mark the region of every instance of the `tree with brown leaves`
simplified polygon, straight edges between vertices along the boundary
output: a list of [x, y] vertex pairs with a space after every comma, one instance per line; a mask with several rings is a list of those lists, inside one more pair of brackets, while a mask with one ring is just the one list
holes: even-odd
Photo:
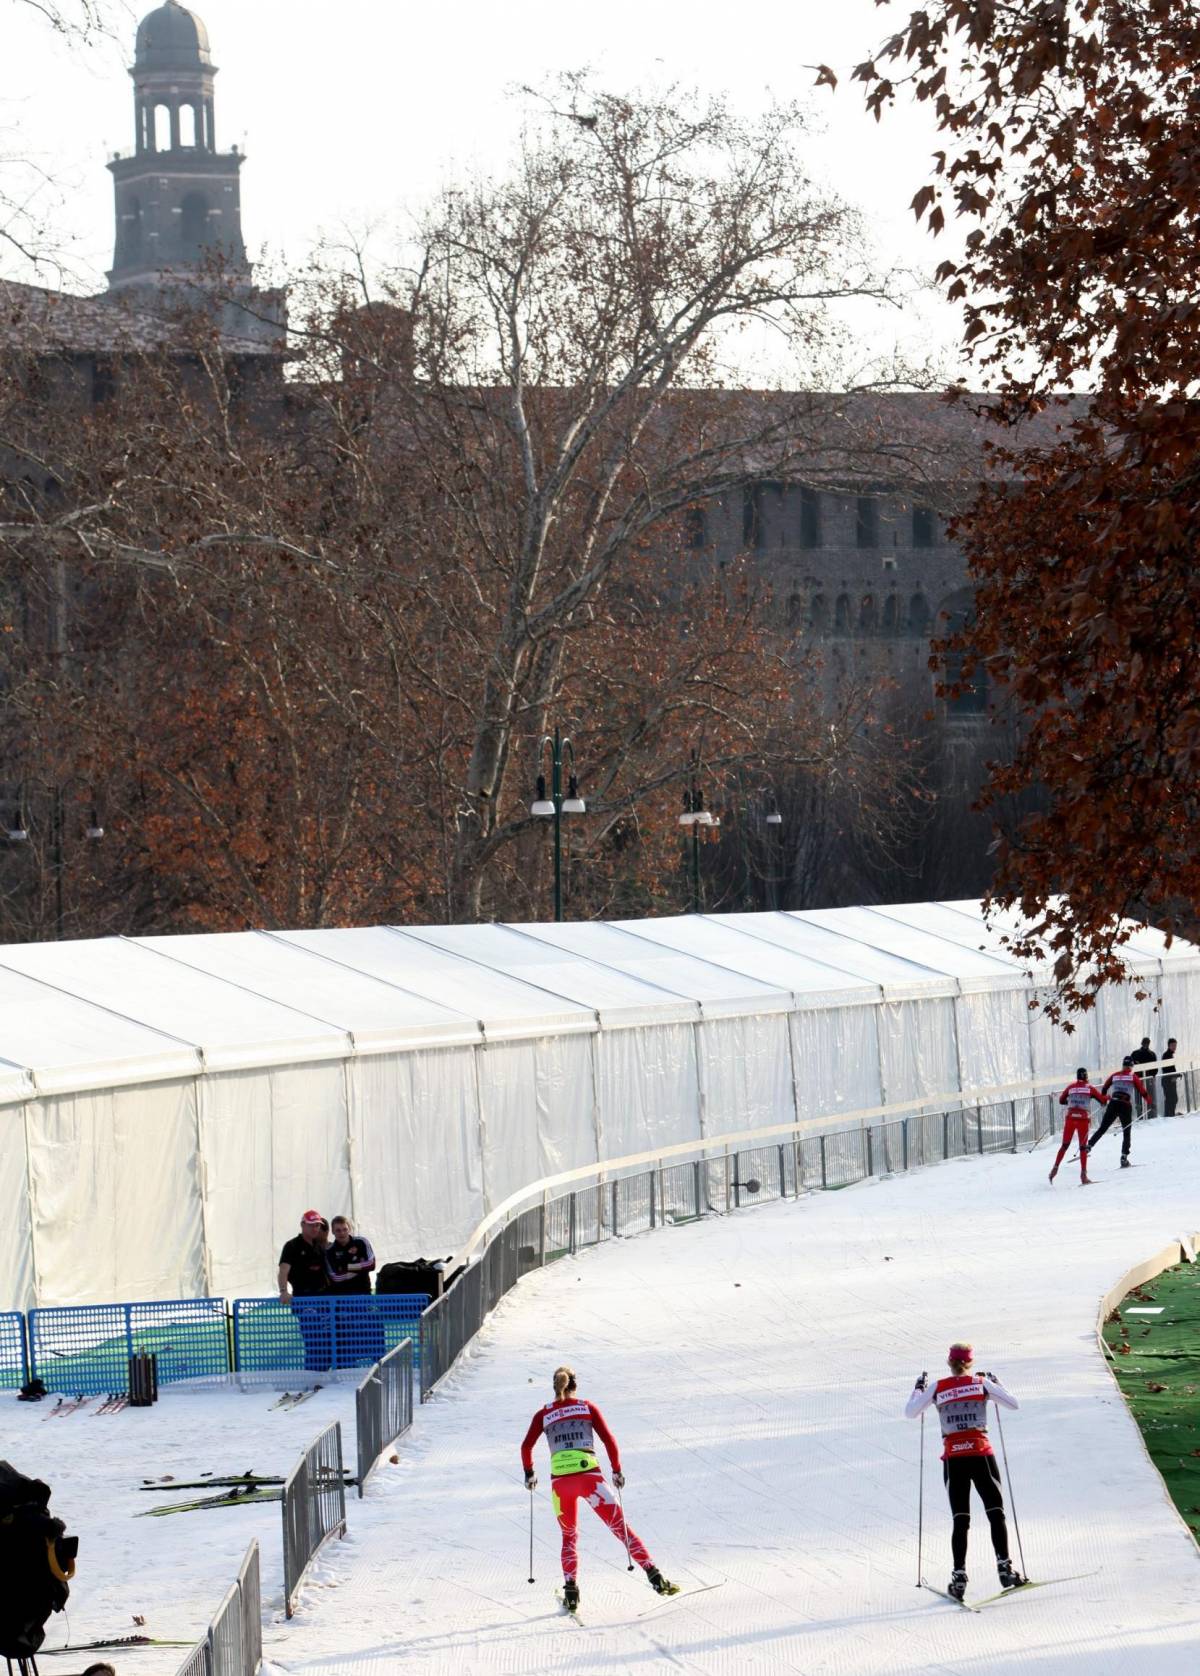
[[[1200, 718], [1191, 650], [1200, 620], [1200, 410], [1195, 403], [1200, 365], [1200, 80], [1200, 13], [1177, 0], [942, 0], [918, 6], [856, 73], [877, 116], [905, 92], [932, 104], [943, 140], [932, 178], [917, 191], [912, 208], [934, 234], [952, 230], [957, 246], [937, 275], [965, 315], [964, 343], [976, 375], [996, 394], [992, 481], [957, 525], [977, 583], [975, 623], [962, 643], [945, 648], [943, 677], [987, 682], [1023, 719], [1016, 757], [993, 770], [988, 800], [1037, 792], [1044, 807], [999, 838], [995, 900], [1019, 904], [1038, 929], [1019, 951], [1051, 950], [1063, 1003], [1089, 1006], [1098, 984], [1121, 973], [1118, 915], [1193, 933], [1200, 918], [1200, 851], [1193, 840], [1200, 782]], [[1060, 434], [1032, 442], [1021, 426], [1038, 412], [1057, 412]], [[1087, 402], [1061, 399], [1062, 391], [1087, 391]]]

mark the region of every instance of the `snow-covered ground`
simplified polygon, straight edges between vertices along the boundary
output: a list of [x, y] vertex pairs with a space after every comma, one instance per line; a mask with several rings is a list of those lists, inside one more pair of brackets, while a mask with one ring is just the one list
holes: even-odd
[[[268, 1412], [271, 1392], [164, 1393], [155, 1410], [42, 1423], [45, 1407], [4, 1403], [0, 1453], [55, 1485], [55, 1508], [83, 1538], [70, 1620], [73, 1640], [128, 1629], [131, 1612], [146, 1612], [154, 1634], [192, 1634], [208, 1619], [251, 1533], [263, 1544], [267, 1660], [289, 1676], [608, 1671], [974, 1676], [1193, 1676], [1200, 1664], [1200, 1553], [1173, 1510], [1095, 1345], [1096, 1302], [1126, 1269], [1200, 1221], [1200, 1121], [1138, 1124], [1134, 1170], [1120, 1173], [1112, 1137], [1096, 1156], [1097, 1186], [1082, 1191], [1069, 1167], [1048, 1187], [1048, 1142], [1036, 1153], [967, 1161], [607, 1246], [528, 1278], [504, 1304], [367, 1493], [349, 1504], [349, 1538], [325, 1549], [290, 1625], [283, 1620], [277, 1506], [134, 1521], [142, 1476], [230, 1469], [283, 1470], [327, 1418], [342, 1417], [351, 1451], [350, 1390], [324, 1391], [292, 1413]], [[1033, 1576], [1095, 1575], [967, 1614], [915, 1587], [919, 1427], [900, 1415], [917, 1371], [941, 1371], [947, 1343], [965, 1335], [1023, 1403], [1004, 1423], [1026, 1561]], [[583, 1392], [602, 1405], [623, 1446], [628, 1515], [667, 1574], [706, 1593], [660, 1603], [589, 1510], [581, 1510], [581, 1624], [560, 1616], [551, 1593], [560, 1576], [543, 1445], [535, 1506], [535, 1586], [528, 1586], [528, 1506], [516, 1446], [559, 1360], [575, 1365]], [[948, 1521], [932, 1429], [926, 1431], [925, 1575], [942, 1586], [949, 1571]], [[969, 1563], [975, 1597], [996, 1588], [985, 1517], [976, 1506]], [[117, 1670], [163, 1676], [178, 1660], [148, 1651], [122, 1657]]]

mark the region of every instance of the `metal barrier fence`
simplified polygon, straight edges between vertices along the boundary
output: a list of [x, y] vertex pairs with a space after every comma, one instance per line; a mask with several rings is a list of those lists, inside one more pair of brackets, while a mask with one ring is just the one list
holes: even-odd
[[358, 1496], [363, 1497], [367, 1480], [385, 1449], [410, 1428], [413, 1418], [413, 1342], [409, 1338], [399, 1345], [371, 1369], [356, 1391], [356, 1435]]
[[252, 1541], [245, 1555], [236, 1580], [227, 1593], [202, 1640], [189, 1652], [177, 1676], [258, 1676], [262, 1663], [260, 1561], [257, 1541]]
[[0, 1313], [0, 1389], [20, 1389], [29, 1379], [25, 1318], [20, 1312]]
[[41, 1379], [50, 1392], [93, 1394], [127, 1392], [129, 1357], [146, 1351], [156, 1356], [159, 1384], [183, 1381], [228, 1380], [229, 1352], [224, 1299], [204, 1298], [188, 1300], [83, 1306], [36, 1308], [28, 1314], [29, 1363], [32, 1374]]
[[233, 1302], [232, 1366], [244, 1382], [293, 1370], [328, 1373], [373, 1366], [403, 1340], [415, 1338], [415, 1327], [429, 1301], [428, 1294], [376, 1294], [342, 1298], [323, 1296], [294, 1298], [289, 1306], [281, 1306], [277, 1298], [241, 1299]]
[[[794, 1197], [808, 1191], [834, 1190], [871, 1177], [899, 1173], [946, 1160], [1031, 1147], [1058, 1130], [1062, 1113], [1056, 1092], [1038, 1094], [873, 1122], [862, 1127], [793, 1137], [740, 1150], [707, 1151], [699, 1144], [697, 1159], [664, 1165], [564, 1193], [515, 1213], [488, 1236], [477, 1257], [425, 1312], [420, 1323], [420, 1383], [423, 1402], [479, 1330], [486, 1316], [526, 1272], [601, 1241]], [[1195, 1110], [1200, 1072], [1180, 1072], [1180, 1112]]]
[[309, 1445], [284, 1485], [282, 1504], [285, 1610], [289, 1620], [293, 1614], [296, 1597], [305, 1572], [327, 1539], [345, 1534], [346, 1518], [341, 1425], [334, 1421]]

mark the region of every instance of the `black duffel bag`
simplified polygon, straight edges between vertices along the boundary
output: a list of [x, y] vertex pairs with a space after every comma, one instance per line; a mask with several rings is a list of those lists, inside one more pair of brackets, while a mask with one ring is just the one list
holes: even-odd
[[0, 1655], [7, 1659], [31, 1659], [42, 1646], [46, 1623], [53, 1612], [62, 1611], [69, 1596], [69, 1580], [74, 1574], [78, 1539], [66, 1536], [64, 1523], [47, 1512], [51, 1491], [44, 1482], [24, 1476], [6, 1461], [0, 1461], [0, 1575], [4, 1585], [0, 1593]]

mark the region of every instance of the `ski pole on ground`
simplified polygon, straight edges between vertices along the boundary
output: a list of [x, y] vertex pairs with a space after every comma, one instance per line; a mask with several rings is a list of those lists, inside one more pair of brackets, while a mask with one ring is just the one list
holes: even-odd
[[532, 1485], [529, 1489], [529, 1575], [528, 1580], [531, 1585], [535, 1582], [533, 1563], [533, 1526], [534, 1522], [533, 1501], [533, 1490]]
[[1022, 1574], [1028, 1576], [1019, 1526], [1019, 1521], [1012, 1489], [1000, 1407], [997, 1402], [995, 1409], [1009, 1499], [1013, 1522], [1021, 1565]]
[[632, 1559], [630, 1548], [627, 1523], [624, 1515], [621, 1485], [616, 1484], [619, 1509], [621, 1513], [622, 1527], [627, 1556], [627, 1569], [632, 1572], [635, 1568]]
[[917, 1576], [916, 1587], [922, 1587], [923, 1508], [923, 1473], [925, 1412], [923, 1411], [920, 1418], [919, 1490], [918, 1497], [918, 1537]]

